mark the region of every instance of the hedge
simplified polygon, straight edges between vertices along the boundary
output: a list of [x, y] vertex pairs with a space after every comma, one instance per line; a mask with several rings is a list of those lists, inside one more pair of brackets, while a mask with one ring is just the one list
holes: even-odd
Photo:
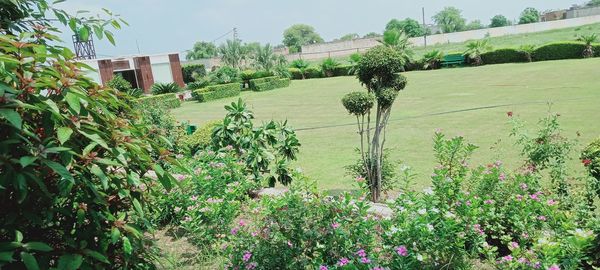
[[197, 101], [202, 102], [240, 95], [241, 87], [239, 83], [229, 83], [231, 84], [212, 85], [192, 92], [192, 95]]
[[600, 57], [600, 44], [597, 44], [593, 46], [594, 53], [594, 57]]
[[195, 72], [197, 73], [201, 76], [205, 76], [206, 74], [206, 69], [204, 65], [200, 64], [189, 64], [191, 65], [186, 65], [182, 67], [182, 73], [183, 79], [186, 84], [194, 81], [194, 79], [191, 75]]
[[583, 58], [583, 52], [585, 48], [585, 44], [578, 42], [557, 42], [544, 45], [534, 50], [532, 54], [532, 59], [535, 61], [560, 60], [563, 59], [572, 59]]
[[158, 106], [169, 109], [176, 108], [181, 106], [181, 102], [175, 93], [169, 93], [167, 94], [155, 95], [139, 98], [137, 100], [138, 104], [144, 106]]
[[333, 76], [350, 76], [354, 74], [349, 74], [350, 70], [352, 69], [354, 65], [339, 65], [333, 68]]
[[289, 86], [290, 84], [290, 79], [288, 78], [282, 78], [274, 76], [275, 77], [268, 77], [260, 79], [251, 80], [249, 86], [250, 84], [250, 89], [253, 91], [265, 91], [279, 88], [283, 88]]
[[528, 53], [517, 49], [506, 48], [504, 49], [499, 49], [481, 54], [481, 57], [484, 64], [494, 64], [511, 63], [528, 62]]

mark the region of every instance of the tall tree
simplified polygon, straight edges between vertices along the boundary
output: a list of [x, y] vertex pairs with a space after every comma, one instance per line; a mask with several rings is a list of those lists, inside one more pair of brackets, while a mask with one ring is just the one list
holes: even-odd
[[473, 30], [482, 29], [486, 27], [481, 23], [481, 21], [480, 20], [474, 20], [465, 26], [465, 30]]
[[460, 31], [464, 30], [466, 25], [466, 19], [462, 17], [462, 11], [454, 7], [445, 7], [442, 11], [438, 12], [434, 17], [433, 15], [433, 20], [439, 25], [444, 33], [448, 33]]
[[426, 33], [426, 29], [416, 20], [409, 18], [407, 18], [401, 21], [396, 19], [390, 20], [387, 24], [385, 30], [394, 30], [403, 32], [409, 37], [415, 37], [422, 36]]
[[512, 23], [503, 15], [498, 14], [500, 15], [495, 15], [491, 20], [490, 27], [501, 27], [508, 26]]
[[411, 47], [411, 44], [409, 40], [407, 35], [402, 32], [393, 29], [384, 32], [383, 38], [379, 42], [388, 47], [392, 48], [400, 53], [403, 64], [410, 62], [414, 53]]
[[540, 21], [540, 13], [537, 9], [530, 7], [528, 7], [521, 13], [519, 21], [519, 24], [524, 24], [535, 23]]
[[264, 46], [256, 48], [253, 57], [254, 61], [253, 65], [258, 68], [266, 71], [270, 71], [274, 68], [277, 63], [278, 59], [277, 55], [274, 54], [273, 49], [269, 44], [264, 45]]
[[192, 50], [187, 53], [186, 58], [186, 59], [190, 60], [194, 60], [210, 58], [217, 56], [218, 52], [218, 50], [214, 43], [201, 41], [202, 42], [196, 42], [193, 47]]
[[242, 62], [246, 57], [247, 53], [245, 49], [240, 40], [235, 40], [227, 40], [226, 43], [221, 45], [219, 49], [220, 55], [221, 55], [221, 59], [225, 64], [234, 68], [241, 68]]
[[284, 31], [283, 36], [283, 43], [289, 48], [290, 52], [301, 52], [301, 46], [308, 44], [320, 43], [324, 41], [318, 33], [316, 33], [315, 29], [311, 26], [303, 24], [297, 24], [293, 25]]
[[587, 7], [595, 7], [600, 6], [600, 0], [592, 0], [587, 3], [586, 4]]

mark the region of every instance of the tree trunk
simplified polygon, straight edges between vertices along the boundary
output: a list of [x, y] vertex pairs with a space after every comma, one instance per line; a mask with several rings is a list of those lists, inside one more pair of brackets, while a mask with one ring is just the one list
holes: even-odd
[[589, 58], [593, 57], [594, 53], [593, 51], [593, 47], [590, 45], [586, 45], [586, 47], [583, 52], [583, 57], [585, 58]]

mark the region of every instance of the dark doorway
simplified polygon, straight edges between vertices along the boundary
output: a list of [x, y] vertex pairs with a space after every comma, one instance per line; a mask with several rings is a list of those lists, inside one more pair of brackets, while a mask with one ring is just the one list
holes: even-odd
[[131, 83], [133, 89], [138, 88], [139, 88], [136, 77], [135, 70], [133, 69], [129, 69], [131, 70], [123, 70], [115, 71], [114, 73], [115, 75], [119, 74], [126, 80]]

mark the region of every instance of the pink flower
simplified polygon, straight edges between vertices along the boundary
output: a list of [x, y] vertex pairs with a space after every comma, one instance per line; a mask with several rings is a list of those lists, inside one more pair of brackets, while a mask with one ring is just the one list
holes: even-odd
[[321, 265], [319, 268], [319, 270], [328, 270], [328, 267], [324, 265]]
[[230, 232], [232, 235], [236, 235], [238, 233], [239, 229], [238, 227], [234, 227], [236, 228], [232, 228]]
[[554, 205], [558, 203], [554, 200], [552, 198], [551, 200], [550, 198], [547, 202], [547, 203], [549, 206], [553, 206]]
[[365, 178], [361, 176], [360, 176], [356, 178], [356, 181], [359, 183], [365, 182]]
[[396, 252], [399, 256], [403, 256], [404, 257], [408, 256], [408, 252], [407, 248], [403, 245], [396, 247]]
[[198, 198], [198, 196], [194, 195], [191, 197], [190, 198], [191, 201], [196, 201]]
[[294, 245], [288, 240], [287, 243], [288, 246], [291, 247]]
[[242, 258], [244, 262], [246, 262], [250, 260], [252, 256], [252, 253], [247, 251], [248, 252], [245, 252]]
[[259, 234], [256, 232], [251, 232], [251, 236], [254, 237], [255, 237]]
[[490, 199], [486, 200], [483, 202], [486, 204], [492, 204], [495, 202], [492, 200], [488, 200]]
[[365, 257], [364, 257], [360, 259], [361, 263], [365, 264], [369, 264], [371, 262], [369, 258]]
[[528, 185], [524, 183], [523, 182], [520, 186], [521, 189], [525, 191], [526, 190], [528, 189]]
[[582, 162], [586, 167], [590, 165], [592, 162], [590, 159], [583, 159]]
[[505, 262], [509, 262], [513, 260], [513, 257], [510, 255], [508, 255], [501, 258], [501, 260]]
[[179, 181], [181, 181], [185, 180], [186, 176], [184, 175], [177, 175], [176, 179]]
[[246, 269], [251, 270], [256, 268], [257, 264], [256, 262], [253, 262], [249, 264], [246, 266]]
[[503, 173], [502, 172], [499, 176], [499, 180], [502, 181], [504, 181], [506, 179], [506, 175]]
[[532, 194], [528, 197], [530, 197], [530, 199], [537, 201], [539, 201], [539, 198], [537, 192], [536, 194]]
[[523, 196], [519, 194], [517, 195], [516, 196], [516, 200], [518, 201], [522, 201], [523, 200]]
[[476, 232], [481, 235], [484, 235], [484, 231], [481, 229], [481, 225], [479, 224], [474, 224], [473, 227]]
[[246, 223], [242, 218], [238, 223], [240, 227], [243, 227], [247, 224]]
[[560, 270], [560, 267], [557, 265], [553, 265], [551, 266], [546, 270]]
[[548, 219], [546, 217], [542, 215], [543, 216], [539, 216], [537, 219], [541, 221], [545, 221]]
[[470, 200], [469, 200], [464, 203], [468, 206], [471, 206], [472, 204]]
[[338, 266], [344, 266], [348, 264], [349, 263], [349, 259], [345, 258], [341, 258], [338, 262]]
[[224, 148], [229, 151], [233, 149], [233, 146], [232, 145], [228, 145]]
[[522, 257], [518, 259], [517, 262], [523, 264], [527, 264], [529, 261], [525, 258]]
[[183, 221], [186, 222], [190, 222], [192, 220], [191, 217], [187, 216], [186, 216]]
[[356, 254], [357, 255], [360, 257], [366, 257], [366, 253], [364, 249], [361, 249], [357, 251]]
[[340, 224], [336, 222], [334, 223], [332, 223], [331, 226], [333, 229], [336, 229], [340, 227]]
[[519, 248], [519, 244], [515, 242], [510, 242], [510, 246], [514, 249], [515, 249]]

